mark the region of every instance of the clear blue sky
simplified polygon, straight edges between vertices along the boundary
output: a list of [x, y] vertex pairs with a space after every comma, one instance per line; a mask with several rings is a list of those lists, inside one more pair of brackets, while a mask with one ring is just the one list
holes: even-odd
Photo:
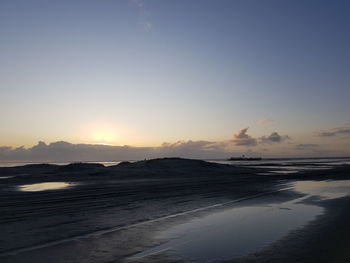
[[[313, 132], [336, 129], [348, 125], [350, 108], [350, 1], [292, 0], [259, 1], [235, 0], [190, 1], [132, 0], [109, 1], [103, 0], [65, 1], [1, 0], [0, 8], [0, 145], [31, 146], [39, 140], [50, 142], [61, 140], [77, 143], [107, 143], [118, 145], [150, 146], [180, 140], [195, 140], [220, 141], [232, 139], [234, 133], [248, 126], [250, 135], [257, 138], [275, 132], [290, 136], [289, 144], [325, 144], [324, 149], [336, 150], [340, 145], [349, 145], [349, 137], [319, 138]], [[266, 119], [273, 120], [263, 125], [258, 121]]]

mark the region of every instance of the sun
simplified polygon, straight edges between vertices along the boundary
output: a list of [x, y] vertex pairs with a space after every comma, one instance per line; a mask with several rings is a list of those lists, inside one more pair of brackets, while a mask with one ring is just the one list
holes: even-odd
[[91, 133], [91, 139], [94, 143], [99, 144], [106, 145], [110, 145], [116, 142], [117, 140], [117, 132], [112, 130], [97, 130]]
[[133, 130], [123, 123], [116, 123], [111, 121], [109, 122], [101, 122], [98, 121], [94, 122], [90, 122], [82, 124], [77, 132], [76, 137], [79, 138], [78, 141], [89, 144], [108, 145], [114, 146], [121, 145], [132, 145], [136, 143], [140, 142], [139, 136], [137, 136]]
[[82, 140], [86, 143], [92, 144], [107, 145], [115, 145], [121, 140], [121, 136], [120, 127], [112, 123], [98, 122], [91, 122], [82, 126], [79, 133], [80, 135], [80, 140]]

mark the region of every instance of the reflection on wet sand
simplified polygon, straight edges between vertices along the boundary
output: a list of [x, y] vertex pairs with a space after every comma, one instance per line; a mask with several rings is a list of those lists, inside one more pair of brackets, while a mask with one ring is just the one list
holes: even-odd
[[322, 200], [329, 199], [333, 199], [337, 198], [344, 197], [350, 194], [350, 180], [338, 180], [332, 181], [329, 180], [325, 181], [299, 181], [294, 183], [294, 189], [299, 192], [315, 196], [319, 196]]
[[13, 176], [0, 176], [0, 180], [3, 179], [7, 179], [15, 177]]
[[214, 260], [225, 260], [255, 252], [280, 239], [292, 230], [303, 226], [314, 219], [319, 215], [323, 213], [323, 208], [316, 205], [303, 204], [300, 202], [312, 196], [320, 196], [324, 199], [337, 198], [345, 196], [350, 194], [350, 181], [300, 181], [293, 184], [295, 191], [303, 193], [307, 195], [287, 202], [276, 204], [249, 206], [229, 209], [192, 220], [186, 223], [177, 225], [156, 235], [156, 239], [160, 240], [163, 244], [134, 255], [132, 259], [138, 259], [171, 250], [175, 252], [187, 261], [196, 262], [202, 262]]
[[48, 182], [46, 183], [42, 183], [32, 184], [22, 185], [18, 186], [18, 189], [21, 191], [35, 192], [38, 191], [55, 190], [62, 189], [72, 186], [72, 184], [71, 183], [59, 182]]
[[289, 231], [301, 226], [323, 212], [321, 207], [299, 204], [279, 204], [281, 205], [260, 206], [256, 206], [237, 208], [231, 209], [202, 218], [193, 220], [187, 223], [176, 226], [159, 234], [157, 238], [171, 240], [162, 245], [134, 256], [134, 258], [140, 258], [170, 249], [175, 251], [180, 254], [183, 258], [200, 262], [221, 259], [229, 259], [235, 257], [244, 255], [258, 250], [272, 242], [276, 241], [288, 233]]

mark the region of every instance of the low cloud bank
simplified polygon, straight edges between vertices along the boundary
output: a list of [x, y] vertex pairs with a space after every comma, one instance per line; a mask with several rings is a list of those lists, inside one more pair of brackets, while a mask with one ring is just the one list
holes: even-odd
[[226, 151], [220, 144], [203, 141], [180, 141], [172, 144], [166, 143], [159, 147], [142, 147], [120, 146], [97, 145], [87, 144], [74, 144], [62, 141], [48, 144], [41, 142], [34, 146], [27, 149], [23, 147], [16, 148], [6, 147], [0, 147], [0, 160], [15, 161], [101, 161], [137, 160], [144, 159], [173, 156], [189, 158], [225, 158], [235, 153]]
[[0, 147], [0, 160], [19, 160], [34, 161], [38, 160], [43, 161], [96, 161], [119, 160], [141, 159], [146, 157], [148, 155], [152, 155], [154, 149], [149, 147], [140, 147], [118, 146], [83, 144], [73, 144], [61, 141], [48, 144], [41, 142], [30, 148], [26, 149], [22, 147], [13, 149], [9, 147]]
[[252, 147], [262, 144], [280, 143], [288, 139], [288, 136], [282, 136], [275, 132], [268, 136], [263, 136], [259, 138], [255, 138], [247, 134], [249, 127], [236, 132], [231, 140], [215, 142], [202, 140], [198, 141], [180, 141], [173, 143], [164, 143], [158, 147], [140, 147], [99, 145], [89, 144], [74, 144], [62, 141], [47, 144], [41, 141], [36, 145], [30, 148], [18, 147], [20, 148], [5, 147], [7, 146], [0, 147], [0, 160], [5, 161], [110, 161], [135, 160], [164, 157], [177, 157], [206, 159], [219, 158], [227, 158], [231, 156], [238, 156], [243, 154], [260, 155], [258, 151], [253, 151]]

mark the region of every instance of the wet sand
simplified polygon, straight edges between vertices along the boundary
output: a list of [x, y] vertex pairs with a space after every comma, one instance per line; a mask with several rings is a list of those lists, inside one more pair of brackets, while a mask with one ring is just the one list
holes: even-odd
[[[0, 168], [0, 177], [8, 177], [0, 180], [0, 231], [0, 262], [185, 262], [189, 260], [170, 249], [148, 256], [136, 258], [132, 257], [166, 242], [155, 238], [157, 234], [197, 218], [201, 218], [230, 209], [255, 205], [272, 205], [290, 201], [307, 195], [289, 188], [292, 181], [338, 179], [350, 179], [350, 168], [346, 166], [326, 171], [308, 171], [299, 174], [261, 175], [259, 168], [251, 168], [214, 164], [194, 160], [172, 159], [163, 159], [130, 163], [124, 163], [117, 166], [107, 167], [91, 164], [78, 164], [65, 166], [37, 165], [12, 168]], [[289, 232], [281, 238], [258, 251], [228, 260], [227, 262], [281, 262], [281, 260], [289, 262], [348, 262], [350, 238], [349, 228], [347, 224], [350, 214], [345, 208], [350, 204], [348, 197], [325, 200], [315, 197], [301, 201], [306, 205], [314, 205], [323, 208], [323, 212], [305, 225]], [[24, 185], [59, 182], [62, 189], [41, 191], [23, 191]], [[68, 187], [63, 188], [65, 182]]]

